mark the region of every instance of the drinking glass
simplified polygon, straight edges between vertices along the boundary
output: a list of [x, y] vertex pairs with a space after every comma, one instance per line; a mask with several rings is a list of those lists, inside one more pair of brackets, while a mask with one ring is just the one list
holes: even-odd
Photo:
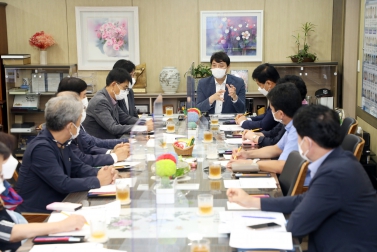
[[130, 194], [130, 188], [128, 184], [125, 180], [118, 179], [115, 181], [116, 187], [116, 199], [120, 201], [122, 205], [126, 205], [131, 203]]
[[204, 134], [203, 139], [204, 137], [204, 142], [212, 142], [213, 140], [213, 133], [210, 131], [205, 131]]
[[167, 132], [170, 133], [174, 133], [175, 131], [175, 125], [174, 121], [167, 121], [167, 126], [166, 124], [167, 128]]
[[191, 243], [191, 252], [210, 252], [210, 241], [207, 239], [202, 239], [200, 240], [193, 240]]
[[213, 213], [213, 195], [211, 194], [199, 194], [198, 197], [198, 215], [201, 216], [211, 216]]
[[210, 115], [211, 123], [212, 124], [217, 124], [215, 125], [219, 124], [219, 122], [218, 115]]
[[173, 107], [166, 107], [166, 115], [168, 116], [172, 116], [173, 114]]
[[221, 165], [219, 163], [211, 162], [209, 165], [209, 176], [207, 176], [211, 179], [220, 179], [222, 177], [221, 174]]

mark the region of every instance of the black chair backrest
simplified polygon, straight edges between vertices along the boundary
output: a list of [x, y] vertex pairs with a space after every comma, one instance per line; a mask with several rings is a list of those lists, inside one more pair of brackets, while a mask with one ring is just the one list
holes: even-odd
[[344, 150], [349, 151], [353, 153], [354, 153], [359, 143], [362, 141], [361, 138], [353, 134], [350, 134], [346, 135], [342, 142], [341, 146]]
[[340, 132], [343, 140], [346, 135], [347, 135], [350, 128], [355, 122], [356, 124], [356, 120], [354, 118], [350, 117], [346, 117], [343, 121], [342, 125], [341, 126]]
[[299, 173], [302, 166], [305, 162], [306, 160], [302, 158], [298, 151], [292, 151], [289, 155], [287, 159], [283, 168], [282, 172], [279, 177], [279, 181], [282, 192], [284, 196], [291, 195], [292, 191], [294, 187]]

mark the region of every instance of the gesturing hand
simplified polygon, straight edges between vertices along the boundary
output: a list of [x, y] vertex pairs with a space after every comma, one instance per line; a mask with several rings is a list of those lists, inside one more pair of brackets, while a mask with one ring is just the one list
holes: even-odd
[[235, 100], [234, 101], [238, 99], [236, 91], [236, 86], [235, 88], [232, 84], [228, 85], [230, 84], [226, 84], [226, 86], [228, 89], [229, 96], [233, 99], [231, 100]]

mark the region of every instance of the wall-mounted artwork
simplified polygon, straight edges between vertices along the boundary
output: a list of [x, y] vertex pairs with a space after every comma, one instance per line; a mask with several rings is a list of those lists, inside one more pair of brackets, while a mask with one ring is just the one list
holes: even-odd
[[76, 27], [77, 43], [78, 65], [78, 70], [111, 70], [115, 62], [120, 59], [126, 59], [132, 61], [135, 65], [139, 65], [139, 36], [138, 11], [138, 7], [76, 7]]
[[231, 62], [255, 62], [262, 61], [263, 45], [263, 10], [246, 10], [244, 11], [201, 11], [200, 30], [201, 35], [200, 40], [201, 52], [200, 57], [202, 62], [209, 62], [211, 56], [214, 52], [223, 51], [227, 53], [231, 60]]

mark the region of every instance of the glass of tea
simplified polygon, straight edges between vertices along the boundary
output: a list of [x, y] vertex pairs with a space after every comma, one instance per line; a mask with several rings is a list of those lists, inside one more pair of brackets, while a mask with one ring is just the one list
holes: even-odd
[[115, 182], [116, 188], [116, 199], [119, 200], [122, 205], [126, 205], [131, 203], [130, 194], [130, 189], [129, 184], [125, 181], [121, 179], [117, 179]]
[[191, 243], [191, 252], [210, 252], [210, 241], [207, 239], [202, 239], [200, 240], [193, 240]]
[[222, 177], [221, 172], [221, 165], [219, 163], [211, 162], [209, 165], [209, 173], [208, 178], [213, 179], [220, 179]]
[[[107, 227], [105, 210], [103, 210], [100, 215], [90, 219], [90, 242], [97, 242], [102, 243], [107, 241], [108, 240], [107, 233]], [[102, 213], [103, 211], [103, 215]]]
[[210, 120], [211, 124], [213, 124], [218, 125], [219, 123], [218, 115], [210, 115]]
[[213, 195], [211, 194], [199, 194], [198, 197], [198, 215], [201, 216], [209, 216], [213, 215]]
[[175, 131], [175, 125], [174, 121], [167, 121], [166, 128], [167, 128], [167, 132], [170, 133], [174, 133]]
[[166, 107], [166, 115], [169, 116], [173, 116], [173, 107]]
[[203, 137], [203, 141], [206, 142], [212, 142], [213, 140], [213, 133], [210, 131], [205, 131]]

